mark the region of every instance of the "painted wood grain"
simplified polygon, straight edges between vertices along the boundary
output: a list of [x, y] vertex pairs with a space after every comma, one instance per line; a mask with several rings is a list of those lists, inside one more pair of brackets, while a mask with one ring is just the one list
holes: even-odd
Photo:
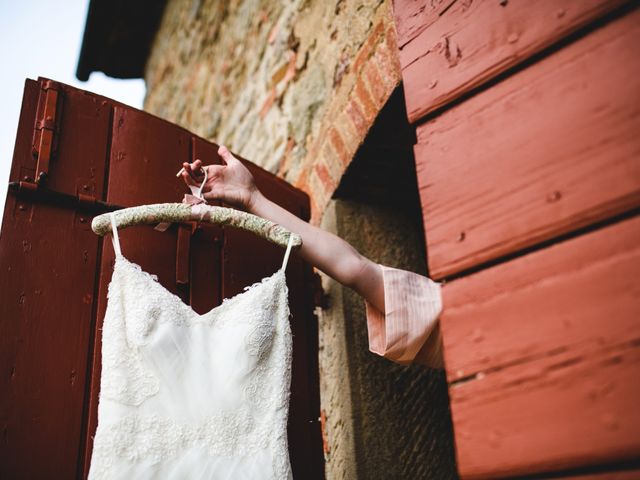
[[636, 469], [632, 470], [628, 470], [608, 471], [589, 474], [569, 475], [546, 477], [545, 478], [549, 480], [615, 480], [636, 480], [640, 478], [640, 470]]
[[437, 20], [456, 0], [394, 0], [393, 3], [394, 16], [398, 38], [398, 46], [401, 48], [417, 36]]
[[447, 376], [451, 382], [483, 372], [495, 371], [550, 355], [563, 354], [575, 347], [596, 349], [624, 338], [632, 339], [640, 336], [640, 218], [636, 216], [631, 219], [566, 241], [471, 275], [446, 283], [443, 288], [444, 310], [440, 317], [446, 352]]
[[413, 2], [402, 0], [395, 3], [395, 16], [401, 47], [400, 57], [409, 120], [413, 123], [430, 112], [448, 103], [499, 74], [626, 2], [626, 0], [501, 0], [456, 1], [452, 4], [445, 0], [434, 3], [425, 1]]
[[431, 275], [440, 278], [516, 251], [630, 209], [640, 205], [640, 57], [632, 46], [640, 44], [640, 10], [635, 10], [463, 103], [418, 128], [418, 143], [415, 148], [417, 169]]
[[640, 385], [640, 280], [640, 215], [446, 284], [443, 289], [444, 309], [440, 317], [456, 442], [459, 470], [463, 478], [498, 478], [640, 459]]
[[[79, 446], [84, 440], [83, 408], [86, 398], [89, 342], [92, 334], [92, 314], [95, 303], [94, 288], [96, 263], [99, 241], [89, 228], [89, 215], [82, 209], [65, 208], [9, 193], [6, 200], [0, 238], [0, 397], [0, 479], [33, 478], [76, 478], [82, 456]], [[59, 136], [56, 154], [49, 168], [48, 187], [65, 193], [95, 195], [102, 200], [106, 143], [99, 139], [108, 129], [109, 109], [69, 87], [60, 86], [64, 100], [59, 128], [72, 130]], [[47, 79], [26, 81], [10, 176], [10, 181], [24, 181], [26, 177], [35, 178], [35, 159], [31, 150], [39, 95]]]

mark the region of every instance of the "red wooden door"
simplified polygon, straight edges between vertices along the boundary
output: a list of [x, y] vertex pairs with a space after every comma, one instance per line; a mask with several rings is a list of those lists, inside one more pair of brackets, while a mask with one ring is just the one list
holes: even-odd
[[[111, 276], [114, 255], [110, 241], [94, 234], [89, 226], [94, 215], [123, 206], [179, 201], [187, 189], [175, 175], [182, 162], [200, 158], [206, 163], [218, 163], [217, 146], [159, 118], [96, 95], [44, 79], [27, 80], [10, 178], [11, 186], [6, 203], [0, 239], [0, 426], [0, 478], [81, 478], [87, 473], [95, 428], [99, 388], [101, 323], [105, 312], [107, 286]], [[141, 226], [128, 228], [120, 233], [123, 253], [147, 271], [158, 275], [159, 282], [201, 313], [208, 310], [279, 268], [284, 251], [247, 233], [203, 224], [192, 232], [190, 226], [173, 227], [164, 232]], [[296, 477], [322, 478], [323, 472], [319, 425], [319, 403], [316, 324], [313, 312], [311, 267], [292, 254], [287, 271], [294, 340], [293, 371], [289, 428], [292, 466]], [[296, 215], [309, 219], [309, 197], [267, 172], [247, 162], [264, 194]]]

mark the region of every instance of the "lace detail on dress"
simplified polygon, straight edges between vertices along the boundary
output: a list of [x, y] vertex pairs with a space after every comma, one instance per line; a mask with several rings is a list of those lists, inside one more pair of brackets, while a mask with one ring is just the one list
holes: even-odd
[[[108, 303], [103, 330], [103, 368], [97, 428], [89, 478], [93, 479], [114, 478], [113, 472], [119, 472], [118, 478], [127, 478], [128, 469], [150, 464], [161, 464], [168, 469], [187, 452], [205, 451], [215, 467], [218, 458], [224, 457], [251, 464], [254, 455], [266, 452], [271, 463], [270, 471], [260, 471], [260, 478], [291, 479], [287, 437], [287, 423], [291, 376], [292, 341], [289, 320], [288, 290], [283, 269], [253, 284], [204, 315], [199, 315], [135, 263], [121, 256], [117, 261], [108, 291]], [[213, 476], [226, 478], [223, 471]]]
[[[144, 343], [144, 337], [150, 333], [153, 327], [147, 323], [154, 323], [171, 322], [176, 325], [185, 326], [200, 323], [211, 325], [215, 322], [217, 326], [227, 321], [239, 321], [235, 316], [224, 316], [220, 314], [236, 301], [246, 296], [253, 296], [257, 302], [261, 302], [263, 307], [268, 308], [269, 296], [261, 295], [256, 298], [255, 293], [265, 284], [273, 282], [277, 283], [276, 288], [283, 283], [286, 287], [284, 271], [280, 269], [272, 275], [264, 278], [250, 286], [244, 287], [244, 291], [230, 298], [223, 299], [222, 303], [205, 314], [200, 315], [183, 302], [181, 298], [171, 292], [159, 283], [157, 276], [147, 273], [138, 265], [121, 256], [116, 260], [116, 264], [123, 269], [127, 278], [127, 283], [132, 286], [134, 291], [143, 292], [148, 288], [153, 290], [154, 295], [150, 298], [144, 298], [146, 295], [139, 295], [140, 301], [136, 302], [137, 310], [146, 312], [150, 309], [149, 314], [143, 315], [135, 315], [136, 322], [127, 322], [128, 330], [137, 341]], [[146, 321], [138, 321], [142, 317]]]
[[122, 287], [127, 283], [115, 280], [118, 273], [114, 270], [114, 278], [108, 288], [108, 304], [103, 326], [101, 389], [99, 397], [121, 402], [128, 405], [140, 405], [144, 399], [157, 393], [159, 388], [159, 381], [149, 370], [144, 367], [141, 361], [137, 347], [128, 340], [124, 312], [122, 308], [125, 293]]
[[[106, 474], [114, 458], [121, 458], [133, 463], [143, 461], [156, 463], [174, 458], [186, 449], [195, 446], [204, 446], [209, 455], [232, 456], [241, 456], [248, 455], [260, 448], [267, 448], [269, 439], [268, 431], [272, 426], [263, 422], [258, 426], [250, 411], [245, 410], [225, 412], [199, 419], [197, 423], [187, 423], [156, 415], [142, 417], [134, 415], [126, 416], [114, 424], [99, 427], [94, 445], [92, 467]], [[95, 478], [110, 478], [106, 475]]]
[[271, 344], [274, 334], [274, 326], [272, 321], [267, 320], [259, 323], [253, 326], [246, 338], [247, 352], [252, 355], [261, 358], [271, 346]]

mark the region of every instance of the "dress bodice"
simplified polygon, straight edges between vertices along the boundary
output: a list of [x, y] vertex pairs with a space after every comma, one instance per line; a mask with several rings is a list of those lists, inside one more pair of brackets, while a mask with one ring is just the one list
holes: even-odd
[[292, 345], [285, 268], [289, 248], [281, 269], [204, 314], [199, 314], [162, 286], [155, 277], [121, 255], [118, 243], [113, 274], [108, 290], [108, 300], [102, 335], [102, 367], [97, 426], [89, 475], [89, 479], [116, 478], [176, 478], [201, 479], [231, 478], [281, 479], [292, 477], [287, 444], [287, 421], [290, 386]]

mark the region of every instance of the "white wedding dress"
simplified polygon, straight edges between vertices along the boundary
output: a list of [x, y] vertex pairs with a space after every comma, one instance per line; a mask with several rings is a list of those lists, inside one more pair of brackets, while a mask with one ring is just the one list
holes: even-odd
[[112, 279], [108, 288], [108, 300], [102, 335], [102, 368], [97, 427], [88, 479], [292, 479], [287, 442], [287, 421], [290, 386], [292, 341], [289, 320], [288, 291], [285, 281], [285, 269], [291, 246], [290, 240], [281, 269], [201, 316], [161, 285], [156, 278], [122, 256], [112, 215], [114, 249], [116, 257]]

